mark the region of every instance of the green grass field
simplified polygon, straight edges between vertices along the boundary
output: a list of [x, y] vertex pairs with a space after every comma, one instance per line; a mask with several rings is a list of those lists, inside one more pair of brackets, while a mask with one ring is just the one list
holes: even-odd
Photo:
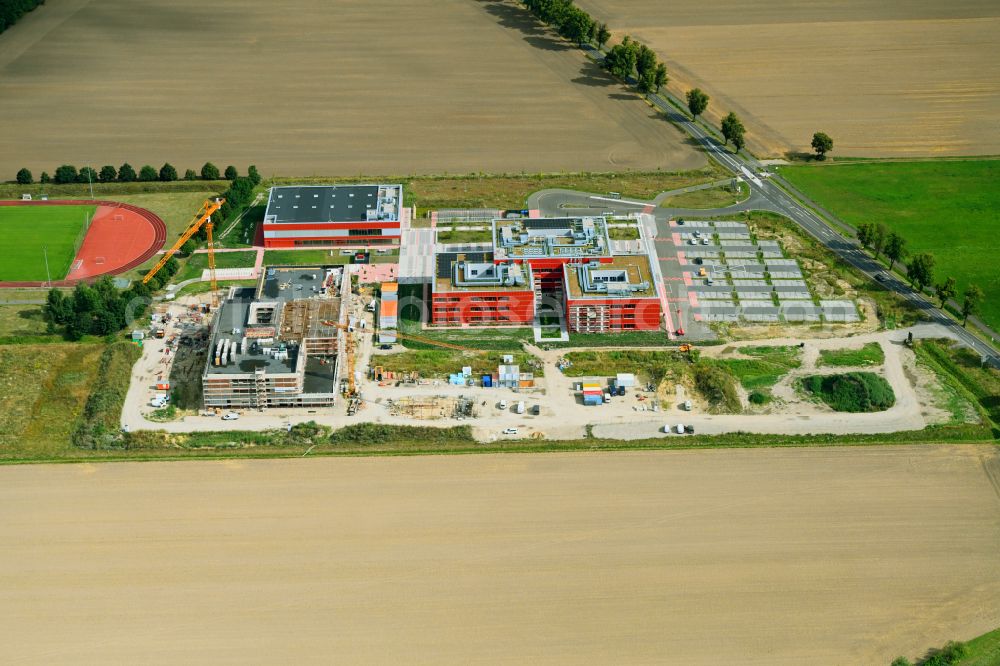
[[[217, 269], [232, 268], [249, 268], [255, 266], [256, 252], [250, 251], [242, 252], [215, 252], [215, 263]], [[203, 270], [208, 267], [208, 253], [197, 253], [190, 256], [172, 281], [176, 283], [189, 279], [201, 277]]]
[[319, 250], [266, 250], [264, 257], [264, 265], [328, 265], [347, 264], [352, 256], [340, 254], [340, 250]]
[[931, 252], [936, 258], [935, 283], [952, 274], [956, 278], [960, 295], [969, 283], [979, 284], [985, 294], [981, 317], [993, 327], [1000, 327], [1000, 272], [995, 268], [1000, 260], [1000, 244], [995, 240], [1000, 228], [1000, 189], [996, 184], [1000, 174], [1000, 161], [968, 161], [864, 163], [846, 165], [781, 167], [781, 174], [813, 199], [852, 225], [868, 222], [882, 222], [906, 238], [910, 252]]
[[0, 459], [10, 458], [57, 457], [72, 449], [69, 438], [94, 382], [104, 344], [54, 344], [43, 345], [13, 345], [0, 347], [0, 402], [6, 406], [0, 415]]
[[65, 278], [76, 253], [75, 245], [88, 219], [93, 216], [96, 206], [1, 206], [0, 211], [0, 253], [4, 260], [0, 263], [0, 281], [42, 281], [47, 279], [45, 257], [47, 252], [49, 274], [53, 280]]
[[819, 355], [818, 365], [849, 367], [854, 366], [863, 366], [882, 365], [884, 361], [884, 353], [881, 346], [877, 342], [873, 342], [856, 349], [820, 350]]
[[758, 346], [744, 348], [740, 351], [745, 355], [754, 358], [735, 358], [719, 359], [715, 361], [737, 378], [746, 390], [763, 389], [770, 388], [791, 370], [801, 366], [800, 351], [797, 347], [781, 346]]

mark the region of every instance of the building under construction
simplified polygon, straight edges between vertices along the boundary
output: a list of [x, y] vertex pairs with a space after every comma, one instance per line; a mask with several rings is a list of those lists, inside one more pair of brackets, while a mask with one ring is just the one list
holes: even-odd
[[271, 407], [317, 407], [333, 405], [336, 401], [339, 369], [338, 355], [347, 334], [340, 322], [344, 321], [345, 289], [350, 290], [350, 281], [343, 266], [317, 266], [313, 267], [266, 267], [255, 288], [231, 288], [216, 314], [210, 337], [210, 348], [202, 380], [205, 409], [222, 408], [264, 409]]

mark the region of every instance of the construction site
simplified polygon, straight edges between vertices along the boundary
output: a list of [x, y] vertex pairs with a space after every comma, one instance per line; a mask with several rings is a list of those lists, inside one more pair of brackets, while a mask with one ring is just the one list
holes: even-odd
[[344, 280], [343, 267], [268, 267], [261, 276], [255, 289], [231, 287], [216, 313], [209, 340], [209, 349], [202, 377], [204, 408], [227, 408], [264, 409], [274, 407], [320, 407], [334, 405], [338, 394], [339, 351], [344, 349], [345, 326], [339, 323], [344, 318], [342, 289], [350, 289], [350, 280]]

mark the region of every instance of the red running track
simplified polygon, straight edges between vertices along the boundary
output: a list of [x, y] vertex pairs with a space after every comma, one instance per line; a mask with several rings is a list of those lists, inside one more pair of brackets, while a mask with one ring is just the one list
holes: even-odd
[[[51, 282], [51, 286], [69, 286], [107, 274], [120, 274], [141, 265], [156, 254], [166, 242], [166, 225], [159, 216], [145, 209], [118, 202], [95, 200], [60, 200], [56, 201], [0, 201], [0, 205], [98, 205], [89, 229], [65, 279]], [[0, 282], [0, 287], [29, 287], [46, 286], [50, 283], [38, 282]]]

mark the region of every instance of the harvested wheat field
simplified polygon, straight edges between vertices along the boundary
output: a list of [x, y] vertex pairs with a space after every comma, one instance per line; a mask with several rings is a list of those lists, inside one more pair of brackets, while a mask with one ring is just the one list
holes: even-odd
[[970, 638], [1000, 625], [1000, 511], [998, 454], [990, 447], [890, 447], [421, 457], [0, 467], [0, 625], [11, 638], [0, 645], [3, 663], [329, 663], [474, 663], [493, 662], [738, 664], [885, 664], [898, 653], [915, 655], [950, 638]]
[[221, 166], [256, 163], [264, 176], [496, 172], [652, 170], [698, 168], [706, 163], [669, 124], [658, 119], [643, 101], [592, 83], [607, 78], [576, 50], [546, 34], [510, 2], [447, 0], [332, 2], [325, 0], [236, 0], [204, 1], [66, 0], [44, 4], [0, 37], [0, 125], [17, 130], [0, 133], [0, 178], [11, 178], [20, 166], [52, 172], [60, 163], [158, 165], [168, 160], [182, 171], [210, 160]]
[[992, 0], [917, 0], [878, 2], [867, 0], [740, 2], [733, 0], [714, 0], [698, 3], [665, 3], [660, 0], [579, 0], [579, 4], [610, 26], [617, 35], [627, 33], [652, 46], [667, 62], [675, 94], [698, 85], [712, 96], [710, 111], [735, 111], [745, 119], [750, 147], [764, 155], [808, 150], [813, 131], [824, 130], [835, 139], [835, 156], [927, 156], [1000, 154], [1000, 70], [995, 63], [1000, 60], [1000, 4]]

